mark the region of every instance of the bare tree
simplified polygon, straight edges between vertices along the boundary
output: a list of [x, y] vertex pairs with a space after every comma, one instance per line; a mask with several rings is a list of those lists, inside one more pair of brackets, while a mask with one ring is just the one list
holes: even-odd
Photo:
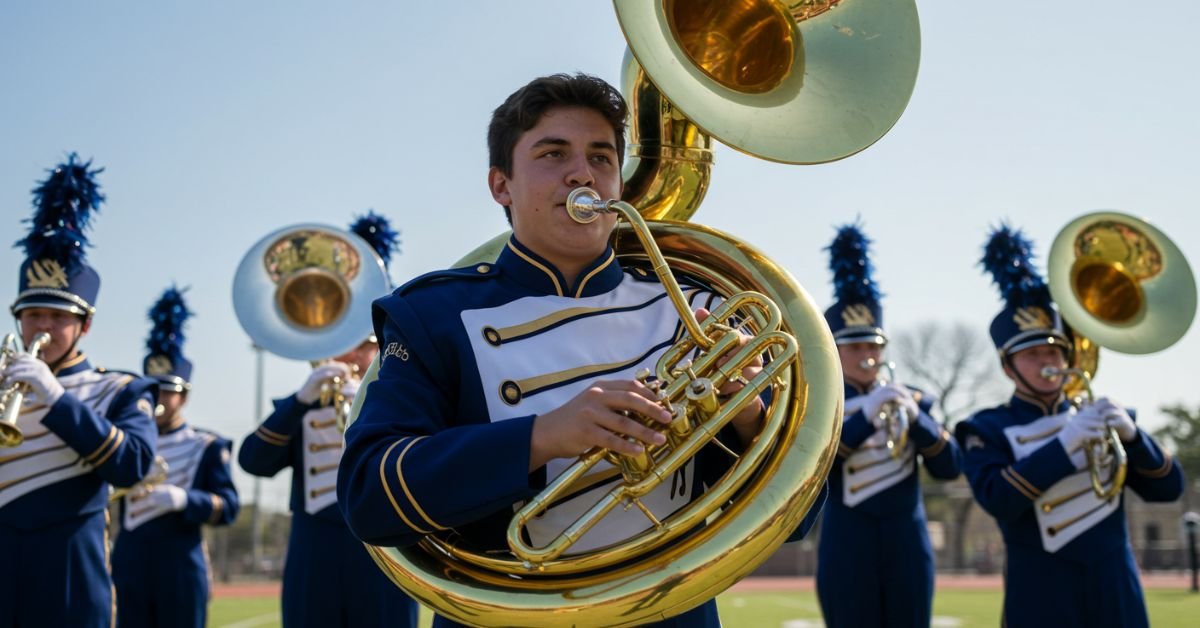
[[913, 329], [901, 331], [892, 341], [889, 353], [899, 366], [898, 379], [922, 389], [938, 397], [935, 405], [945, 425], [950, 426], [965, 418], [975, 410], [1001, 402], [1009, 396], [1011, 389], [1001, 372], [995, 350], [985, 335], [974, 326], [959, 322], [949, 324], [935, 321], [922, 324]]
[[[1011, 394], [1011, 387], [1001, 371], [996, 352], [990, 341], [977, 326], [960, 322], [950, 323], [931, 321], [897, 334], [890, 344], [889, 355], [898, 365], [898, 380], [919, 388], [937, 397], [934, 405], [944, 424], [949, 427], [966, 418], [975, 411], [1001, 402]], [[966, 534], [968, 521], [972, 513], [978, 510], [969, 487], [963, 478], [948, 482], [924, 482], [927, 504], [931, 518], [939, 514], [948, 520], [952, 566], [959, 571], [966, 568]]]

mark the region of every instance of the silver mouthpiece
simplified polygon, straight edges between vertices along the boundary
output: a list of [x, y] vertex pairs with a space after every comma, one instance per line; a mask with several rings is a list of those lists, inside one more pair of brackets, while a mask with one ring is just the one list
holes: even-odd
[[578, 223], [585, 224], [592, 222], [598, 218], [600, 213], [607, 213], [611, 211], [608, 207], [608, 201], [602, 200], [597, 192], [587, 187], [578, 187], [570, 192], [566, 201], [566, 209], [570, 217]]

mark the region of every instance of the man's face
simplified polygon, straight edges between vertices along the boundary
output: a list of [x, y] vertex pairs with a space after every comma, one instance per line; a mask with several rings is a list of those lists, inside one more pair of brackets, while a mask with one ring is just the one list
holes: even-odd
[[[1056, 394], [1062, 387], [1066, 380], [1063, 376], [1042, 377], [1042, 369], [1046, 367], [1061, 369], [1067, 367], [1065, 352], [1059, 347], [1052, 345], [1038, 345], [1019, 351], [1011, 356], [1011, 365], [1004, 365], [1005, 374], [1016, 383], [1017, 390], [1027, 394], [1042, 396]], [[1014, 377], [1014, 370], [1021, 378]]]
[[42, 346], [40, 356], [43, 361], [49, 364], [55, 364], [67, 357], [66, 353], [86, 334], [83, 317], [66, 311], [51, 308], [31, 307], [20, 311], [18, 315], [22, 339], [27, 348], [38, 333], [45, 332], [51, 335], [51, 341]]
[[565, 202], [570, 191], [580, 186], [591, 186], [604, 199], [620, 198], [622, 184], [614, 129], [599, 112], [587, 107], [552, 107], [546, 111], [535, 126], [521, 135], [513, 149], [511, 177], [496, 168], [489, 170], [489, 184], [494, 198], [499, 204], [510, 207], [514, 234], [526, 246], [556, 265], [584, 265], [603, 253], [618, 216], [605, 213], [592, 223], [582, 224], [573, 221], [565, 210]]
[[162, 412], [156, 416], [156, 423], [160, 428], [169, 426], [175, 421], [186, 401], [186, 392], [180, 392], [165, 390], [160, 390], [158, 397], [158, 403], [162, 408]]
[[[884, 346], [874, 343], [858, 342], [837, 345], [840, 360], [845, 379], [861, 386], [874, 381], [877, 377], [878, 370]], [[867, 367], [862, 364], [868, 360], [874, 360], [874, 366]]]
[[335, 358], [333, 360], [352, 366], [357, 367], [357, 372], [360, 376], [365, 373], [367, 369], [378, 353], [378, 346], [375, 342], [365, 341], [353, 350]]

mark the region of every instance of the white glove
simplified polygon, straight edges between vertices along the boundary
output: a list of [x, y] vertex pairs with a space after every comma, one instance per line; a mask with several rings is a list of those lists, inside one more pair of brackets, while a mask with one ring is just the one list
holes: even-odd
[[[902, 402], [908, 392], [896, 384], [890, 384], [875, 389], [868, 393], [863, 406], [863, 411], [868, 421], [877, 427], [881, 425], [880, 411], [883, 405], [890, 401]], [[911, 395], [907, 397], [911, 402]]]
[[39, 403], [50, 406], [59, 400], [64, 393], [64, 389], [46, 363], [28, 354], [21, 354], [6, 368], [3, 374], [3, 379], [6, 383], [19, 382], [26, 384], [36, 396]]
[[1130, 442], [1136, 437], [1138, 429], [1127, 411], [1121, 406], [1106, 397], [1102, 397], [1093, 404], [1100, 413], [1105, 424], [1115, 428], [1121, 441]]
[[152, 488], [146, 498], [153, 504], [175, 512], [183, 511], [186, 506], [188, 497], [186, 490], [178, 486], [159, 484]]
[[342, 377], [344, 381], [349, 378], [351, 370], [348, 365], [338, 362], [330, 362], [314, 368], [305, 382], [296, 395], [299, 401], [306, 404], [314, 404], [319, 398], [322, 385], [334, 377]]
[[1094, 438], [1101, 438], [1103, 434], [1102, 430], [1104, 425], [1102, 416], [1096, 410], [1094, 404], [1087, 406], [1070, 418], [1059, 432], [1057, 436], [1068, 456], [1079, 449], [1086, 440]]

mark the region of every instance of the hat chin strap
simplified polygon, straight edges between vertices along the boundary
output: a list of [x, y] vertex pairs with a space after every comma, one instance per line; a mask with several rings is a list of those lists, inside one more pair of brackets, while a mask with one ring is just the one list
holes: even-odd
[[1055, 393], [1061, 394], [1063, 388], [1065, 384], [1065, 380], [1061, 382], [1051, 390], [1044, 392], [1031, 384], [1020, 372], [1013, 363], [1011, 354], [1006, 353], [1003, 358], [1004, 363], [1022, 385], [1034, 394], [1040, 396]]

